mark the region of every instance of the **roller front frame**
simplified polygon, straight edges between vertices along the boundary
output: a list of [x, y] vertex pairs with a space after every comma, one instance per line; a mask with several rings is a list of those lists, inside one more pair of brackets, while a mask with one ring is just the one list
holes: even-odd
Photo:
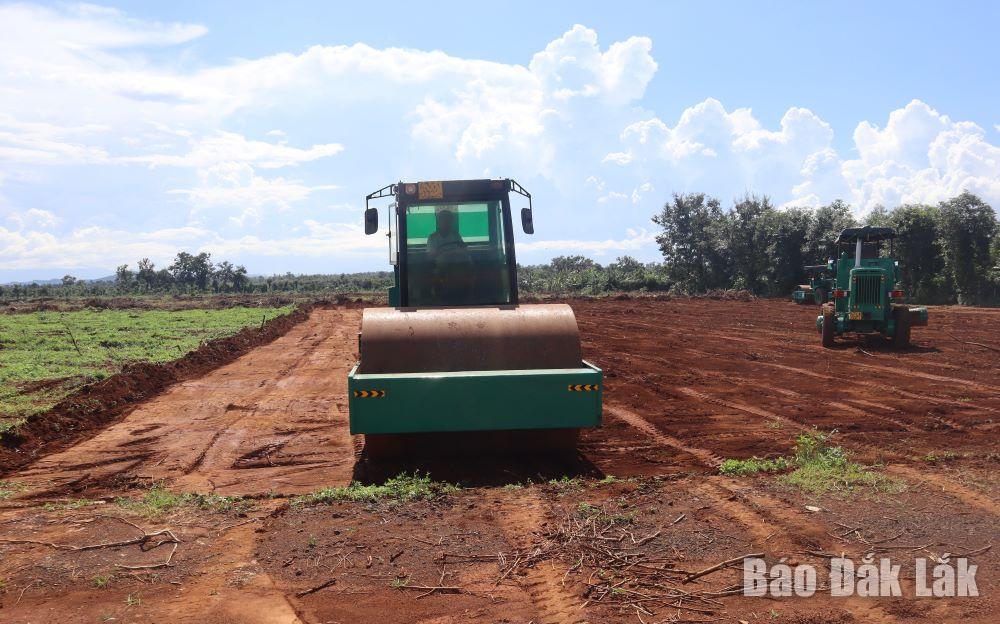
[[348, 378], [351, 434], [388, 434], [436, 432], [579, 428], [601, 426], [603, 378], [601, 369], [583, 360], [580, 368], [475, 371], [428, 373], [363, 374], [355, 366]]

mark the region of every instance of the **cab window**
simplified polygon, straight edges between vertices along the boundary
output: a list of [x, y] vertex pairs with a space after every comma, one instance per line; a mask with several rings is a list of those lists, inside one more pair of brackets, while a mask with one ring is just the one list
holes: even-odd
[[483, 202], [459, 202], [410, 205], [406, 209], [406, 248], [408, 303], [412, 306], [480, 305], [507, 304], [511, 302], [509, 278], [500, 201]]

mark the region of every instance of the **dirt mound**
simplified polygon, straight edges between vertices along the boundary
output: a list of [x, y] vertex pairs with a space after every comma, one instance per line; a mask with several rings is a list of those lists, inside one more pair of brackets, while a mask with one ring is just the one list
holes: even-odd
[[748, 290], [740, 289], [715, 289], [702, 294], [691, 295], [692, 298], [701, 299], [708, 299], [726, 301], [755, 301], [758, 297]]
[[32, 418], [15, 433], [7, 433], [0, 437], [0, 474], [5, 474], [25, 465], [40, 455], [70, 446], [93, 432], [120, 418], [134, 405], [159, 393], [175, 382], [198, 377], [233, 360], [256, 347], [271, 342], [308, 317], [310, 307], [300, 307], [290, 314], [272, 319], [261, 326], [250, 326], [232, 336], [203, 343], [198, 349], [172, 362], [157, 364], [142, 363], [126, 365], [121, 372], [84, 387], [49, 410]]

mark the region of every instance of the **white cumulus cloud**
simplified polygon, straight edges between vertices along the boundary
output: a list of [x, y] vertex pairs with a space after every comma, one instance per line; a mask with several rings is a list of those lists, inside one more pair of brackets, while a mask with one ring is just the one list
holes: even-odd
[[619, 147], [604, 156], [604, 165], [649, 171], [644, 177], [658, 186], [687, 191], [702, 190], [728, 198], [749, 191], [768, 193], [784, 205], [816, 205], [840, 198], [851, 202], [862, 212], [880, 204], [889, 206], [913, 202], [936, 202], [967, 190], [981, 195], [988, 201], [1000, 205], [1000, 149], [986, 141], [984, 130], [972, 122], [955, 122], [917, 99], [890, 114], [885, 128], [863, 120], [852, 135], [859, 159], [844, 159], [832, 147], [834, 134], [830, 125], [806, 108], [791, 107], [783, 117], [777, 130], [764, 129], [749, 109], [726, 110], [720, 101], [710, 98], [685, 110], [673, 127], [656, 117], [625, 126]]
[[[524, 50], [521, 63], [463, 58], [440, 51], [366, 45], [320, 45], [258, 57], [205, 63], [186, 51], [190, 43], [211, 36], [206, 25], [135, 19], [118, 10], [87, 5], [0, 5], [0, 162], [3, 184], [0, 268], [63, 266], [70, 255], [75, 266], [110, 266], [122, 260], [176, 251], [179, 245], [233, 254], [330, 258], [331, 265], [384, 248], [384, 237], [363, 237], [357, 223], [327, 222], [330, 209], [359, 203], [364, 194], [392, 180], [512, 175], [532, 187], [540, 240], [520, 243], [529, 258], [543, 260], [546, 253], [656, 253], [652, 234], [644, 230], [651, 212], [674, 191], [705, 191], [726, 200], [749, 191], [769, 194], [778, 205], [818, 205], [841, 197], [863, 211], [876, 204], [937, 201], [967, 189], [1000, 206], [1000, 150], [977, 123], [953, 119], [918, 99], [852, 129], [835, 127], [792, 101], [778, 124], [763, 124], [750, 108], [729, 109], [714, 97], [691, 103], [674, 119], [661, 112], [669, 103], [651, 100], [646, 91], [659, 70], [684, 59], [656, 59], [653, 39], [639, 35], [603, 43], [594, 29], [575, 24], [539, 50]], [[837, 151], [833, 133], [852, 139], [853, 149]], [[234, 224], [242, 228], [238, 237], [227, 234]]]

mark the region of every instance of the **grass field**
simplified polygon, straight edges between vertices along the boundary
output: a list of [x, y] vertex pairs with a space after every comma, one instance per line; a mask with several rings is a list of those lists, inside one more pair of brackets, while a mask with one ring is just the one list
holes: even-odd
[[253, 308], [201, 309], [177, 311], [155, 310], [89, 310], [0, 315], [0, 432], [16, 427], [26, 418], [46, 410], [84, 384], [113, 374], [128, 362], [164, 362], [176, 359], [197, 348], [201, 342], [231, 335], [248, 325], [260, 324], [264, 317], [270, 318], [291, 312], [292, 306], [275, 308]]

